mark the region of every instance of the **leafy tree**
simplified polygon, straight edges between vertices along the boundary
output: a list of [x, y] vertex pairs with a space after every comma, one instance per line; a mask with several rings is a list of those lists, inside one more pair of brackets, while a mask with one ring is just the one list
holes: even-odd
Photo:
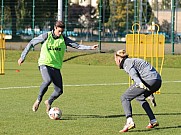
[[[11, 19], [11, 12], [10, 7], [6, 6], [4, 6], [4, 23], [3, 21], [4, 24], [3, 29], [6, 28], [7, 29], [11, 29], [11, 23], [10, 25]], [[7, 27], [4, 27], [5, 26]]]
[[[53, 27], [55, 21], [57, 16], [57, 6], [58, 8], [57, 4], [58, 4], [57, 0], [52, 2], [51, 0], [35, 0], [35, 7], [34, 11], [35, 11], [34, 13], [35, 25], [39, 26], [40, 30], [45, 29], [45, 25], [47, 25], [46, 28], [50, 26]], [[25, 13], [26, 13], [24, 17], [23, 24], [23, 25], [27, 27], [31, 27], [32, 26], [33, 16], [33, 1], [31, 0], [26, 0], [26, 2], [24, 4], [26, 10]]]
[[27, 9], [26, 11], [27, 7], [25, 7], [26, 3], [25, 5], [25, 0], [19, 0], [17, 1], [16, 10], [16, 17], [17, 15], [16, 25], [17, 29], [20, 29], [24, 27], [24, 19], [27, 13]]
[[[152, 21], [151, 18], [153, 14], [151, 4], [150, 6], [149, 2], [146, 2], [147, 6], [148, 7], [143, 9], [143, 10], [143, 14], [145, 15], [143, 15], [146, 19], [145, 23], [150, 23]], [[144, 13], [146, 13], [148, 14], [144, 14]], [[146, 1], [147, 1], [148, 0], [146, 0]]]
[[[110, 15], [110, 4], [109, 0], [102, 0], [102, 4], [101, 13], [102, 18], [101, 19], [102, 23], [107, 23], [109, 21]], [[98, 6], [98, 12], [100, 10], [99, 5], [100, 7], [100, 0]]]
[[83, 8], [83, 7], [77, 4], [71, 4], [73, 5], [69, 5], [68, 10], [69, 11], [68, 14], [68, 21], [70, 24], [74, 24], [78, 23], [78, 19], [83, 13], [82, 14]]
[[171, 34], [171, 22], [170, 24], [167, 20], [163, 20], [162, 25], [160, 27], [160, 31], [164, 32], [170, 36], [171, 36], [170, 32]]
[[[90, 25], [94, 24], [94, 20], [96, 19], [95, 13], [96, 15], [96, 9], [90, 5], [86, 6], [86, 7], [75, 4], [71, 4], [73, 5], [69, 5], [68, 10], [69, 10], [68, 15], [68, 24], [69, 22], [68, 26], [70, 31], [71, 29], [72, 24], [74, 24], [74, 27], [80, 28], [83, 27], [87, 27], [85, 28], [92, 26]], [[79, 25], [80, 24], [82, 25]]]
[[114, 0], [113, 2], [112, 0], [110, 4], [111, 8], [111, 17], [109, 19], [108, 24], [107, 22], [106, 26], [111, 28], [113, 26], [114, 28], [112, 29], [115, 29], [119, 31], [124, 31], [126, 26], [127, 9], [127, 5], [128, 7], [129, 11], [128, 9], [129, 18], [128, 22], [131, 24], [132, 24], [134, 20], [133, 21], [134, 17], [134, 10], [133, 3], [129, 2], [128, 5], [126, 0]]
[[11, 17], [11, 21], [12, 27], [11, 26], [12, 31], [12, 35], [13, 37], [16, 36], [16, 20], [17, 18], [16, 13], [16, 9], [15, 5], [17, 4], [17, 0], [8, 0], [4, 1], [4, 4], [7, 5], [6, 10], [9, 6], [10, 11], [9, 9]]
[[23, 4], [22, 2], [22, 7], [25, 7], [23, 8], [27, 10], [23, 10], [24, 14], [22, 16], [21, 22], [22, 21], [20, 26], [21, 26], [22, 29], [24, 29], [24, 28], [29, 26], [30, 28], [32, 24], [32, 10], [33, 4], [32, 0], [26, 0]]
[[[172, 1], [170, 0], [163, 0], [159, 3], [156, 2], [158, 1], [153, 1], [152, 5], [153, 3], [153, 9], [155, 10], [159, 9], [157, 10], [164, 10], [171, 9], [171, 5]], [[175, 0], [175, 3], [177, 8], [181, 8], [181, 0]]]
[[36, 24], [34, 25], [38, 25], [42, 30], [47, 22], [48, 24], [49, 22], [49, 26], [51, 26], [51, 30], [53, 28], [55, 20], [57, 19], [57, 14], [58, 4], [58, 0], [54, 1], [50, 0], [36, 0], [35, 14]]
[[[12, 31], [12, 37], [14, 38], [16, 35], [17, 29], [23, 29], [26, 27], [32, 27], [33, 11], [33, 0], [4, 0], [4, 7], [5, 5], [4, 12], [5, 10], [4, 15], [5, 15], [4, 19], [5, 25], [9, 27]], [[57, 14], [57, 7], [58, 1], [46, 0], [34, 0], [35, 4], [35, 25], [37, 25], [41, 27], [39, 28], [43, 28], [46, 22], [48, 22], [48, 25], [53, 26], [53, 24], [56, 18]], [[2, 2], [1, 0], [0, 4]], [[66, 0], [62, 0], [64, 1]]]
[[[110, 2], [111, 16], [109, 19], [108, 23], [106, 23], [106, 26], [115, 30], [117, 30], [123, 32], [126, 30], [126, 26], [128, 25], [128, 29], [130, 30], [132, 29], [132, 25], [134, 22], [134, 2], [129, 1], [125, 0], [114, 0]], [[145, 0], [143, 0], [144, 5], [145, 3], [148, 5], [144, 6], [143, 5], [142, 17], [143, 22], [144, 20], [144, 24], [145, 24], [149, 23], [152, 17], [153, 13], [152, 14], [152, 9], [149, 3]], [[127, 20], [127, 14], [128, 16], [128, 23]], [[140, 6], [140, 3], [138, 3], [138, 6]], [[139, 10], [138, 8], [137, 10]], [[113, 27], [114, 25], [114, 29]]]

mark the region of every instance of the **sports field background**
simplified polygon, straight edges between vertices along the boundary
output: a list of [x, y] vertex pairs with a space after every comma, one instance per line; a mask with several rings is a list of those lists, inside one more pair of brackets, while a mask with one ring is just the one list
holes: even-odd
[[[102, 42], [101, 45], [101, 51], [106, 52], [112, 51], [116, 51], [121, 49], [125, 49], [126, 47], [125, 43], [115, 43], [111, 42], [113, 43], [109, 42], [111, 43], [106, 42]], [[6, 42], [6, 49], [13, 50], [21, 50], [25, 48], [25, 46], [29, 43], [27, 42]], [[174, 53], [177, 54], [181, 54], [181, 44], [174, 44], [174, 46], [171, 44], [165, 44], [165, 54], [172, 54], [172, 53], [174, 47]], [[98, 42], [78, 42], [83, 44], [86, 45], [91, 45], [98, 44]], [[76, 51], [78, 50], [74, 49], [68, 47], [68, 51]], [[34, 48], [37, 50], [40, 50], [40, 45], [38, 45]]]
[[[125, 123], [125, 118], [120, 99], [121, 94], [128, 88], [128, 75], [123, 71], [118, 69], [114, 63], [113, 53], [94, 54], [90, 53], [86, 54], [69, 52], [65, 54], [66, 62], [64, 62], [62, 71], [64, 86], [64, 94], [54, 102], [52, 106], [57, 106], [63, 111], [62, 119], [58, 121], [50, 120], [45, 111], [45, 106], [42, 102], [38, 111], [35, 114], [31, 109], [39, 91], [39, 87], [41, 83], [41, 77], [37, 65], [37, 57], [39, 53], [38, 51], [30, 51], [25, 62], [22, 66], [18, 66], [17, 61], [22, 51], [14, 50], [9, 50], [6, 52], [5, 75], [0, 75], [0, 100], [1, 104], [0, 117], [0, 135], [70, 135], [74, 134], [79, 135], [118, 135], [120, 129], [122, 129]], [[181, 115], [180, 108], [181, 104], [180, 99], [181, 93], [180, 89], [181, 87], [181, 81], [180, 77], [181, 71], [179, 60], [181, 56], [170, 56], [171, 58], [165, 63], [172, 63], [172, 60], [178, 60], [178, 63], [173, 63], [174, 67], [164, 67], [162, 72], [163, 84], [161, 90], [161, 94], [155, 95], [158, 106], [154, 108], [152, 107], [160, 124], [160, 126], [154, 129], [149, 130], [145, 128], [149, 121], [145, 113], [139, 104], [135, 101], [132, 102], [133, 108], [133, 117], [136, 124], [136, 128], [125, 134], [136, 135], [144, 135], [148, 134], [157, 135], [179, 135], [181, 131]], [[52, 84], [44, 97], [43, 101], [47, 99], [53, 90]], [[100, 64], [91, 61], [97, 61], [98, 59], [104, 62]], [[18, 70], [21, 72], [16, 72]]]

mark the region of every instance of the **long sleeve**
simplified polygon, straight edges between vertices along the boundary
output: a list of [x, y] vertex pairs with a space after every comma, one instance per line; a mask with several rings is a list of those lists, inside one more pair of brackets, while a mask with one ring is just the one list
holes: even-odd
[[30, 49], [34, 47], [40, 43], [44, 42], [47, 38], [48, 36], [48, 34], [46, 33], [44, 34], [42, 34], [37, 37], [33, 38], [27, 45], [23, 51], [21, 55], [21, 59], [24, 61], [26, 56], [30, 50]]
[[123, 69], [128, 73], [131, 78], [132, 79], [138, 84], [143, 81], [140, 80], [143, 79], [145, 81], [155, 79], [161, 79], [160, 75], [159, 74], [155, 69], [155, 68], [150, 65], [149, 63], [144, 60], [137, 58], [127, 58], [124, 63], [123, 65]]
[[65, 43], [66, 45], [76, 49], [83, 50], [90, 50], [91, 48], [91, 46], [81, 45], [77, 43], [69, 38], [64, 36]]
[[141, 80], [139, 76], [139, 74], [134, 67], [133, 63], [131, 63], [133, 62], [128, 60], [128, 62], [126, 59], [124, 66], [124, 70], [128, 73], [132, 80], [134, 80], [134, 83], [135, 81], [138, 85], [141, 81]]

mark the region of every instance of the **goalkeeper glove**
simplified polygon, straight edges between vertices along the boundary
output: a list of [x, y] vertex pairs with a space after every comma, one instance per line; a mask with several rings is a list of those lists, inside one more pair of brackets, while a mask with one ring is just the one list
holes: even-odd
[[149, 91], [149, 89], [141, 82], [136, 86], [139, 88], [144, 89]]

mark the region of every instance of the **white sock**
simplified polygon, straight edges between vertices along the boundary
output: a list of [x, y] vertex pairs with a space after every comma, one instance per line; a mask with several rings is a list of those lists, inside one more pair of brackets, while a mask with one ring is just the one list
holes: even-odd
[[157, 122], [157, 121], [158, 120], [154, 119], [149, 122], [152, 124], [153, 124]]
[[128, 117], [130, 118], [127, 118], [127, 124], [134, 123], [132, 117]]

